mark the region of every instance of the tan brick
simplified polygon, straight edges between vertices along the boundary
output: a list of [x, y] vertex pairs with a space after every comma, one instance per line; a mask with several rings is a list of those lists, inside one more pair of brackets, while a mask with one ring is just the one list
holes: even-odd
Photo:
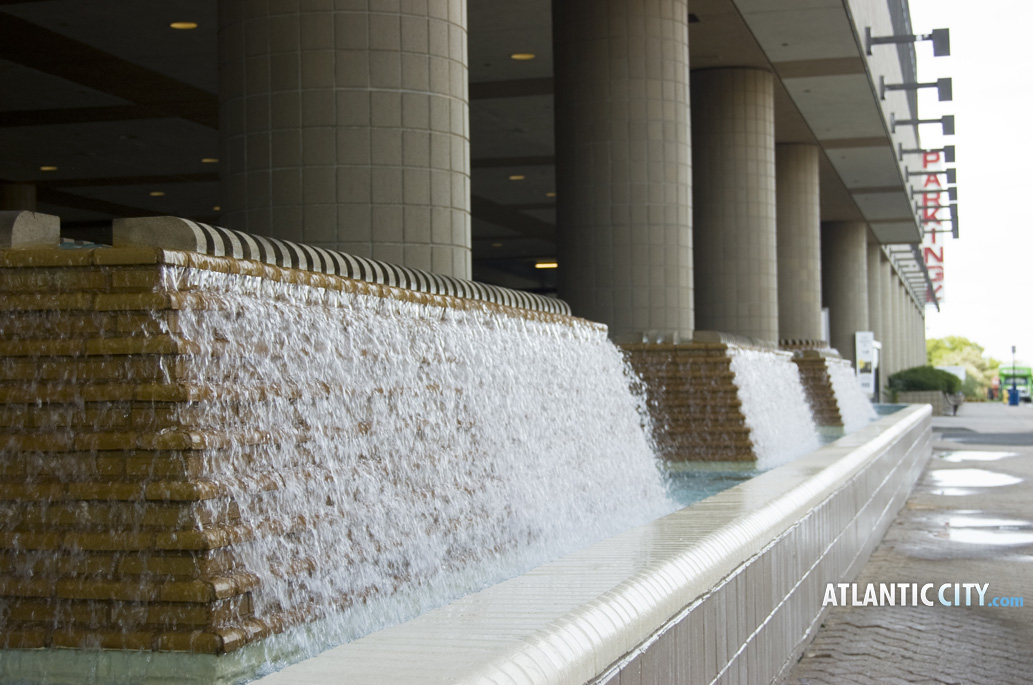
[[56, 593], [58, 597], [68, 599], [97, 600], [149, 601], [157, 599], [160, 593], [160, 585], [141, 581], [138, 577], [126, 580], [90, 579], [63, 579], [56, 582]]
[[215, 394], [210, 388], [194, 386], [182, 383], [170, 383], [166, 384], [150, 383], [145, 383], [133, 388], [131, 399], [146, 402], [194, 402], [209, 399]]
[[111, 286], [113, 290], [134, 291], [142, 291], [147, 292], [160, 290], [163, 283], [163, 277], [160, 269], [156, 266], [149, 268], [121, 268], [114, 270], [111, 276]]
[[75, 435], [67, 432], [56, 432], [54, 433], [0, 433], [0, 444], [5, 450], [18, 451], [33, 451], [52, 452], [69, 451], [74, 443]]
[[92, 623], [110, 622], [108, 607], [90, 602], [63, 601], [55, 598], [45, 600], [23, 600], [19, 599], [8, 601], [9, 615], [9, 620], [30, 623], [49, 623], [57, 619], [88, 625]]
[[0, 632], [0, 647], [11, 649], [40, 649], [49, 646], [49, 632], [46, 628], [38, 627], [20, 627], [16, 628], [9, 628]]
[[200, 528], [202, 524], [208, 523], [211, 517], [209, 513], [193, 503], [182, 503], [177, 505], [147, 505], [142, 512], [141, 516], [139, 511], [136, 518], [143, 527], [154, 528], [165, 531], [174, 530], [195, 530]]
[[185, 480], [199, 477], [204, 472], [202, 456], [198, 452], [182, 452], [180, 453], [171, 453], [167, 456], [139, 456], [127, 458], [125, 462], [125, 469], [126, 477], [133, 478], [151, 477], [174, 480]]
[[178, 581], [163, 583], [160, 588], [159, 600], [169, 602], [210, 602], [216, 600], [216, 593], [211, 584], [204, 581], [196, 580], [194, 581]]
[[54, 579], [42, 578], [25, 578], [9, 576], [0, 576], [0, 596], [11, 597], [50, 597], [54, 595], [56, 584]]
[[176, 354], [188, 352], [190, 348], [187, 344], [180, 340], [167, 335], [157, 335], [148, 337], [104, 338], [94, 338], [86, 341], [85, 354], [90, 356], [101, 355], [131, 355], [154, 354]]
[[113, 455], [108, 452], [101, 452], [97, 457], [95, 461], [96, 473], [99, 477], [104, 477], [114, 479], [122, 479], [125, 475], [125, 457], [117, 454]]
[[119, 312], [111, 313], [111, 322], [104, 328], [107, 331], [122, 335], [150, 335], [166, 333], [175, 333], [180, 330], [178, 312], [168, 311], [150, 311], [141, 313], [137, 312]]
[[114, 266], [135, 265], [156, 264], [167, 263], [162, 250], [148, 247], [119, 247], [93, 250], [92, 263], [98, 265], [109, 265]]
[[42, 340], [38, 339], [15, 339], [11, 340], [0, 340], [0, 357], [30, 357], [53, 356], [71, 356], [84, 354], [86, 347], [82, 340], [73, 339]]
[[57, 566], [56, 573], [62, 576], [71, 577], [80, 577], [89, 576], [110, 579], [115, 578], [115, 573], [122, 555], [118, 553], [111, 554], [93, 552], [71, 551], [66, 549], [57, 560]]
[[224, 531], [216, 530], [192, 531], [171, 531], [155, 532], [154, 547], [159, 550], [182, 551], [201, 551], [214, 549], [218, 547], [226, 547], [236, 541]]
[[125, 631], [113, 629], [103, 630], [77, 629], [55, 631], [53, 637], [53, 643], [55, 647], [75, 648], [91, 648], [129, 650], [152, 650], [156, 643], [157, 637], [155, 633], [147, 631]]
[[[0, 299], [0, 311], [38, 311], [61, 310], [93, 310], [95, 294], [87, 293], [32, 293], [30, 294], [10, 294]], [[102, 294], [95, 297], [103, 297]]]
[[140, 436], [133, 432], [107, 432], [105, 433], [81, 433], [75, 436], [73, 449], [78, 450], [130, 450], [136, 447]]
[[156, 310], [163, 310], [172, 308], [172, 300], [167, 294], [161, 293], [106, 293], [97, 295], [92, 307], [97, 311], [128, 311], [141, 310], [145, 311]]
[[118, 564], [118, 572], [123, 575], [149, 575], [199, 579], [204, 575], [205, 567], [209, 562], [189, 553], [152, 552], [145, 555], [128, 555], [121, 558]]
[[30, 381], [44, 378], [42, 372], [45, 367], [43, 362], [33, 358], [28, 359], [20, 358], [5, 358], [0, 361], [0, 381]]
[[154, 539], [154, 534], [150, 532], [130, 532], [117, 531], [93, 532], [78, 531], [65, 533], [63, 543], [66, 548], [93, 551], [133, 551], [150, 549], [153, 545]]
[[66, 498], [78, 500], [138, 500], [143, 499], [144, 489], [139, 483], [118, 483], [87, 482], [83, 483], [68, 483]]
[[0, 483], [0, 501], [9, 500], [20, 500], [59, 499], [65, 497], [67, 492], [65, 486], [59, 483]]
[[6, 602], [8, 620], [19, 622], [51, 622], [56, 618], [57, 614], [56, 602], [43, 600], [11, 600]]
[[72, 393], [71, 399], [53, 400], [58, 401], [75, 402], [79, 401], [90, 402], [125, 402], [135, 399], [140, 386], [133, 384], [117, 382], [113, 383], [104, 383], [78, 384], [68, 386], [59, 396]]
[[50, 493], [59, 498], [64, 496], [65, 491], [60, 483], [47, 483], [46, 481], [55, 480], [64, 482], [94, 478], [97, 473], [94, 455], [89, 453], [66, 452], [42, 455], [32, 452], [26, 453], [10, 453], [7, 457], [9, 463], [16, 465], [39, 485], [45, 484], [49, 488], [55, 488]]
[[11, 268], [44, 267], [81, 267], [89, 266], [93, 260], [93, 254], [96, 250], [88, 249], [76, 250], [51, 249], [20, 249], [0, 251], [0, 267]]
[[165, 651], [179, 651], [209, 654], [218, 654], [223, 652], [223, 641], [221, 637], [213, 632], [202, 630], [192, 631], [167, 631], [160, 634], [158, 638], [158, 649]]
[[146, 485], [146, 499], [153, 501], [196, 501], [213, 499], [226, 495], [223, 488], [209, 481], [180, 482], [172, 481], [156, 481]]

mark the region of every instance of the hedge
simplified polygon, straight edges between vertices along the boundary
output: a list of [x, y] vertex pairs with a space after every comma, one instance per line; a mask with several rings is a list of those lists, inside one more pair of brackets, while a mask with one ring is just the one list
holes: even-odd
[[954, 394], [960, 392], [962, 381], [956, 376], [948, 372], [928, 366], [917, 366], [894, 373], [888, 378], [888, 386], [890, 390], [901, 392], [916, 391], [940, 391], [946, 394]]

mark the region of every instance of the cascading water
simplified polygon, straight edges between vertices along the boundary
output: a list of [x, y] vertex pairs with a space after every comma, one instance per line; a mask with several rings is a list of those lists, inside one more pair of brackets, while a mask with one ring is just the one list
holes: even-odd
[[764, 470], [784, 464], [819, 447], [820, 439], [805, 396], [798, 370], [785, 353], [730, 347], [731, 365], [746, 421], [757, 457], [757, 469]]
[[[169, 289], [201, 292], [204, 306], [180, 311], [176, 335], [195, 346], [188, 383], [210, 388], [209, 399], [191, 407], [194, 426], [237, 436], [207, 456], [211, 480], [231, 493], [231, 513], [222, 502], [208, 513], [215, 520], [229, 517], [260, 533], [233, 547], [236, 567], [255, 575], [254, 616], [264, 621], [295, 623], [342, 611], [348, 622], [325, 631], [329, 641], [353, 638], [529, 568], [557, 555], [674, 510], [643, 426], [643, 408], [629, 390], [629, 370], [602, 330], [586, 322], [547, 323], [481, 306], [445, 307], [201, 270], [164, 267]], [[388, 594], [408, 598], [402, 602], [381, 602]]]
[[876, 413], [870, 402], [861, 389], [854, 371], [850, 365], [845, 363], [828, 363], [828, 371], [831, 383], [843, 423], [844, 433], [851, 433], [865, 426], [876, 418]]

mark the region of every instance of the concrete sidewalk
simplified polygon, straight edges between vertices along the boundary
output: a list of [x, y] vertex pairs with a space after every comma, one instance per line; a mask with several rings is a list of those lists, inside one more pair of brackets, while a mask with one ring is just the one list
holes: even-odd
[[[799, 685], [818, 683], [1033, 683], [1033, 406], [1009, 407], [1000, 403], [966, 404], [959, 408], [958, 416], [933, 418], [934, 454], [910, 498], [856, 580], [860, 597], [868, 583], [933, 583], [936, 589], [928, 594], [935, 606], [832, 607], [816, 637], [785, 682]], [[943, 606], [935, 596], [942, 583], [989, 583], [985, 599], [1022, 597], [1023, 607]]]

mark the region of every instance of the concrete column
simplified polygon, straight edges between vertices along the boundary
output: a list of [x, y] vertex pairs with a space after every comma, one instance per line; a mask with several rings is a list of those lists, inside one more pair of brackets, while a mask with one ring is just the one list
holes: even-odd
[[924, 319], [924, 303], [914, 303], [913, 316], [913, 322], [914, 340], [916, 359], [916, 364], [923, 364], [927, 363], [926, 345]]
[[911, 307], [910, 296], [908, 291], [906, 285], [902, 283], [902, 294], [901, 305], [902, 309], [901, 320], [901, 330], [903, 338], [904, 357], [906, 361], [906, 367], [914, 366], [913, 333], [911, 329]]
[[879, 271], [881, 313], [880, 320], [883, 328], [882, 333], [882, 357], [884, 365], [884, 372], [883, 376], [884, 384], [889, 375], [895, 372], [897, 363], [893, 350], [893, 297], [895, 291], [893, 287], [893, 272], [888, 258], [880, 250]]
[[881, 294], [882, 286], [880, 270], [881, 246], [876, 243], [868, 242], [867, 247], [867, 274], [869, 317], [869, 328], [874, 334], [875, 340], [882, 342], [885, 327], [882, 319], [882, 299]]
[[0, 211], [22, 211], [35, 212], [37, 206], [36, 189], [35, 183], [0, 183]]
[[231, 228], [326, 247], [456, 277], [470, 277], [469, 121], [465, 0], [408, 0], [403, 3], [301, 0], [219, 0], [219, 75], [221, 160], [224, 222]]
[[910, 327], [911, 315], [909, 311], [911, 298], [907, 290], [907, 286], [901, 280], [901, 344], [904, 360], [904, 368], [909, 368], [914, 366], [914, 355], [911, 344], [911, 334]]
[[908, 367], [914, 366], [915, 361], [914, 348], [914, 337], [912, 327], [912, 304], [909, 290], [906, 285], [902, 281], [902, 331], [904, 335], [905, 355]]
[[906, 348], [905, 337], [903, 331], [904, 306], [903, 301], [904, 297], [903, 293], [904, 289], [898, 273], [894, 269], [893, 276], [893, 304], [894, 308], [892, 333], [894, 341], [894, 356], [896, 360], [896, 370], [902, 370], [910, 367]]
[[688, 14], [686, 0], [658, 3], [642, 0], [558, 0], [553, 4], [558, 212], [559, 293], [578, 315], [608, 324], [612, 339], [621, 342], [688, 339], [693, 331], [691, 161], [689, 122]]
[[755, 69], [734, 68], [697, 71], [692, 76], [694, 199], [696, 327], [773, 341], [779, 340], [778, 285], [776, 237], [774, 115], [773, 76], [768, 72]]
[[777, 229], [778, 334], [780, 339], [817, 341], [821, 339], [821, 252], [818, 147], [813, 145], [785, 144], [776, 146], [776, 207]]
[[831, 346], [839, 351], [844, 358], [854, 361], [855, 355], [854, 332], [869, 329], [867, 274], [867, 225], [863, 222], [831, 222], [822, 225], [821, 234], [822, 286], [825, 306], [829, 307]]

